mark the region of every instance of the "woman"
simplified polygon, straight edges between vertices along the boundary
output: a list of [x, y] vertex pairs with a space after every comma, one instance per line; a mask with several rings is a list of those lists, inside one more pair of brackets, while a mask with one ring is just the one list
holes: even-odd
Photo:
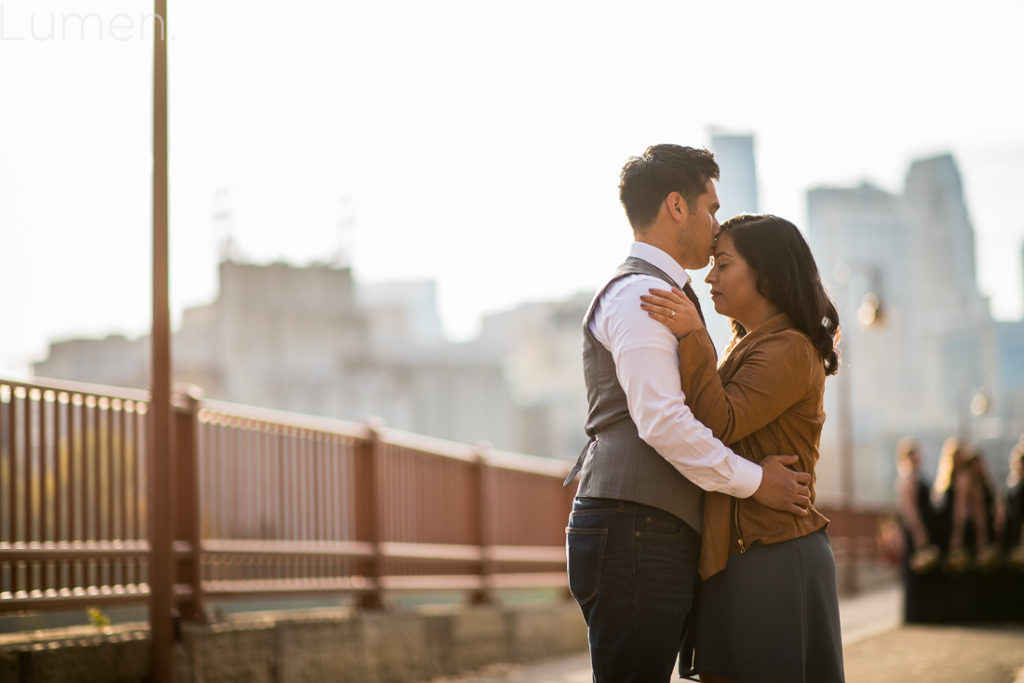
[[717, 373], [713, 368], [715, 351], [696, 311], [681, 291], [652, 290], [642, 305], [652, 317], [666, 324], [677, 335], [683, 388], [695, 416], [738, 453], [756, 462], [772, 454], [798, 454], [797, 468], [812, 475], [809, 514], [801, 517], [765, 508], [752, 499], [739, 500], [719, 493], [706, 494], [700, 570], [703, 579], [696, 622], [696, 668], [703, 681], [764, 681], [829, 683], [844, 680], [834, 557], [825, 530], [828, 520], [814, 509], [814, 473], [823, 418], [824, 377], [837, 372], [838, 313], [823, 289], [813, 255], [794, 224], [770, 215], [742, 215], [725, 222], [717, 241], [713, 264], [707, 277], [716, 311], [732, 319], [733, 339]]
[[1024, 621], [1024, 438], [1011, 449], [1007, 481], [1006, 506], [1001, 525], [1001, 543], [1005, 565], [1001, 573], [1000, 594], [1004, 607], [1002, 617], [1009, 620]]
[[[1018, 571], [1024, 570], [1024, 437], [1010, 450], [1009, 467], [1006, 483], [1007, 487], [1005, 512], [1001, 527], [1001, 546], [1006, 562]], [[1019, 605], [1024, 610], [1024, 599]]]
[[934, 513], [930, 503], [928, 486], [922, 477], [920, 465], [921, 456], [919, 446], [913, 439], [903, 438], [896, 447], [897, 473], [897, 497], [901, 525], [903, 529], [904, 621], [908, 623], [926, 623], [940, 621], [936, 616], [936, 606], [942, 602], [940, 578], [935, 571], [940, 557], [940, 550], [934, 543], [935, 526]]
[[944, 443], [941, 452], [935, 481], [932, 491], [932, 502], [937, 510], [940, 540], [947, 555], [946, 562], [947, 568], [954, 572], [962, 572], [974, 565], [982, 567], [989, 563], [994, 552], [991, 545], [994, 534], [991, 513], [992, 496], [983, 465], [978, 455], [972, 448], [955, 437], [950, 437]]

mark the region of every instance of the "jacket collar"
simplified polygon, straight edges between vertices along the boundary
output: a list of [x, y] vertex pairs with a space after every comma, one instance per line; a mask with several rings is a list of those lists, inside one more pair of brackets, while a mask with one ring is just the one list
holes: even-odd
[[727, 356], [723, 359], [722, 366], [726, 365], [731, 359], [737, 358], [740, 353], [754, 343], [760, 338], [767, 335], [788, 329], [795, 328], [787, 313], [782, 312], [766, 320], [751, 330], [748, 330], [746, 335], [730, 350]]

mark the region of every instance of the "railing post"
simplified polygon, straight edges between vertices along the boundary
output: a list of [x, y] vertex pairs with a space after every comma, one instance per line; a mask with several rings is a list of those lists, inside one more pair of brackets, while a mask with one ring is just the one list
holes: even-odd
[[380, 432], [384, 426], [381, 420], [369, 420], [367, 424], [367, 432], [365, 438], [359, 445], [354, 464], [356, 508], [356, 530], [357, 540], [371, 543], [373, 550], [373, 555], [356, 563], [356, 573], [367, 581], [371, 589], [361, 594], [357, 602], [359, 607], [365, 609], [381, 609], [384, 605], [381, 582], [382, 570], [380, 512], [386, 501], [382, 500], [382, 492], [380, 484]]
[[189, 585], [192, 595], [179, 603], [181, 619], [194, 622], [206, 622], [201, 579], [202, 554], [201, 533], [198, 431], [199, 427], [200, 393], [197, 387], [180, 387], [174, 396], [175, 420], [175, 429], [177, 501], [176, 508], [177, 514], [175, 536], [178, 546], [187, 546], [188, 554], [177, 559], [177, 581]]
[[470, 518], [476, 521], [476, 541], [481, 553], [481, 560], [479, 568], [482, 588], [474, 593], [471, 600], [474, 604], [491, 604], [495, 601], [494, 588], [495, 562], [492, 555], [495, 529], [493, 523], [494, 477], [493, 469], [490, 465], [487, 453], [490, 449], [489, 444], [481, 444], [475, 454], [475, 487], [470, 497], [473, 507], [470, 511]]

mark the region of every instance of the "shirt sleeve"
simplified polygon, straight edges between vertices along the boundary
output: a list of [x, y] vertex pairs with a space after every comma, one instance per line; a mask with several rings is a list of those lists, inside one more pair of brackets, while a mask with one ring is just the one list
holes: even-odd
[[681, 386], [676, 338], [667, 327], [649, 317], [640, 306], [640, 297], [653, 287], [664, 289], [666, 284], [653, 277], [637, 275], [624, 278], [610, 286], [602, 297], [591, 324], [595, 337], [612, 353], [618, 379], [626, 395], [629, 413], [637, 425], [640, 437], [694, 484], [708, 491], [718, 491], [741, 498], [750, 497], [760, 485], [762, 473], [759, 466], [738, 456], [716, 439], [708, 428], [696, 419], [687, 404]]

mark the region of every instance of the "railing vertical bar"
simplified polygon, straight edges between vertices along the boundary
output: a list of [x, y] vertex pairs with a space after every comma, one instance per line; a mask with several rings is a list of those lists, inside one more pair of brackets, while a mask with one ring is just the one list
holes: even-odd
[[[49, 542], [55, 540], [53, 529], [53, 496], [51, 490], [55, 483], [56, 471], [54, 465], [53, 441], [51, 430], [53, 419], [49, 409], [53, 392], [45, 389], [40, 394], [38, 402], [38, 460], [39, 472], [37, 509], [39, 516], [39, 526], [37, 539], [41, 542]], [[39, 561], [39, 580], [38, 587], [43, 590], [54, 588], [53, 560]]]
[[[319, 432], [314, 431], [309, 433], [309, 481], [310, 487], [308, 491], [310, 519], [310, 538], [314, 541], [322, 540], [320, 519], [322, 515], [320, 490], [322, 485], [322, 474], [319, 468], [320, 449], [319, 444]], [[310, 574], [314, 577], [320, 577], [322, 558], [316, 557], [310, 561]]]
[[212, 490], [222, 494], [214, 497], [218, 504], [215, 527], [216, 538], [229, 538], [230, 481], [228, 471], [228, 465], [230, 445], [230, 422], [228, 416], [223, 416], [218, 431], [217, 449], [213, 454], [215, 458], [216, 472], [212, 484]]
[[[260, 539], [267, 541], [273, 537], [273, 527], [274, 521], [272, 495], [273, 497], [272, 483], [272, 461], [271, 446], [272, 440], [267, 424], [261, 423], [259, 431], [259, 445], [260, 489], [259, 493], [260, 503]], [[269, 558], [262, 558], [259, 577], [265, 579], [271, 578], [269, 563]]]
[[[83, 437], [84, 429], [83, 413], [84, 405], [83, 397], [78, 393], [72, 393], [69, 402], [69, 427], [71, 431], [70, 443], [71, 451], [69, 460], [71, 476], [69, 482], [71, 493], [69, 497], [70, 531], [72, 541], [81, 541], [84, 537], [86, 500], [86, 468]], [[72, 587], [82, 587], [86, 586], [85, 563], [77, 558], [72, 564]]]
[[[67, 392], [61, 391], [56, 395], [55, 410], [55, 431], [57, 440], [58, 480], [54, 512], [57, 523], [56, 540], [66, 542], [71, 541], [71, 518], [73, 485], [70, 455], [69, 440], [71, 436], [69, 426], [69, 397]], [[58, 585], [62, 587], [69, 586], [71, 581], [71, 563], [65, 560], [58, 563]]]
[[[55, 542], [62, 540], [63, 511], [66, 501], [64, 490], [65, 472], [61, 449], [62, 440], [59, 409], [60, 405], [58, 391], [51, 390], [46, 394], [49, 417], [48, 421], [49, 427], [48, 462], [51, 472], [47, 492], [51, 504], [48, 539]], [[54, 590], [62, 586], [63, 561], [55, 559], [50, 562], [52, 581], [49, 587]]]
[[[308, 542], [315, 539], [315, 517], [313, 509], [313, 500], [315, 492], [313, 484], [314, 470], [314, 433], [309, 430], [304, 430], [302, 439], [303, 461], [303, 484], [299, 494], [303, 504], [304, 526], [303, 541]], [[316, 558], [305, 557], [303, 577], [310, 578], [314, 575]]]
[[[296, 433], [292, 468], [295, 475], [292, 479], [293, 487], [291, 494], [292, 503], [295, 508], [296, 534], [293, 538], [302, 541], [308, 540], [307, 531], [305, 498], [303, 494], [305, 485], [305, 457], [306, 435], [304, 429], [299, 429]], [[297, 560], [297, 569], [296, 576], [305, 579], [308, 562], [307, 558], [300, 556]]]
[[[98, 410], [97, 414], [98, 424], [98, 475], [99, 491], [97, 508], [99, 516], [98, 535], [100, 540], [108, 541], [112, 538], [111, 519], [111, 480], [112, 464], [110, 419], [111, 415], [109, 400], [105, 397], [100, 397], [97, 402]], [[111, 586], [111, 561], [108, 557], [100, 561], [100, 573], [99, 586]]]
[[[274, 531], [274, 538], [279, 540], [287, 538], [286, 514], [284, 498], [285, 477], [284, 457], [285, 437], [284, 433], [285, 429], [281, 424], [273, 426], [272, 452], [273, 456], [272, 461], [274, 487], [273, 504], [275, 524]], [[285, 569], [285, 564], [282, 557], [275, 557], [272, 569], [274, 577], [282, 576]]]
[[[294, 447], [296, 430], [290, 426], [283, 430], [282, 437], [281, 482], [282, 508], [284, 519], [285, 539], [297, 539], [297, 525], [295, 520], [296, 516], [293, 508], [294, 500], [292, 493], [294, 474]], [[292, 557], [284, 557], [282, 570], [286, 575], [290, 575], [294, 568]]]
[[[266, 537], [266, 529], [269, 517], [267, 513], [267, 498], [266, 481], [268, 477], [266, 462], [266, 426], [261, 422], [255, 427], [255, 450], [253, 454], [254, 460], [253, 470], [256, 474], [256, 484], [253, 490], [253, 496], [256, 500], [256, 517], [257, 521], [256, 538], [265, 541]], [[262, 579], [262, 565], [259, 574]]]
[[[85, 398], [85, 446], [87, 504], [87, 541], [100, 541], [99, 512], [99, 471], [98, 436], [98, 410], [95, 396], [88, 394]], [[96, 586], [100, 585], [98, 562], [95, 558], [87, 562], [87, 571], [86, 586]]]
[[[227, 467], [227, 479], [230, 492], [229, 498], [230, 502], [229, 510], [230, 522], [226, 527], [226, 538], [236, 539], [242, 537], [242, 528], [241, 509], [242, 505], [241, 454], [243, 433], [242, 428], [243, 419], [236, 417], [231, 417], [230, 446], [228, 452]], [[228, 562], [231, 579], [238, 579], [239, 558], [235, 555], [231, 555]]]
[[[13, 438], [12, 405], [12, 386], [0, 383], [0, 542], [13, 542], [12, 527], [16, 509], [13, 495], [14, 489], [12, 465]], [[0, 592], [13, 592], [10, 562], [0, 562]]]
[[[310, 431], [303, 429], [299, 440], [300, 468], [299, 487], [296, 491], [296, 498], [300, 504], [302, 529], [300, 533], [299, 540], [307, 542], [312, 540], [312, 523], [311, 504], [312, 492], [311, 482], [312, 478], [311, 445]], [[312, 559], [305, 556], [301, 561], [302, 568], [299, 575], [303, 578], [309, 578], [312, 574]]]
[[[330, 541], [339, 541], [343, 538], [338, 532], [338, 499], [340, 492], [337, 487], [337, 473], [339, 453], [339, 438], [332, 434], [326, 437], [327, 458], [325, 462], [326, 470], [324, 478], [325, 482], [326, 539]], [[343, 576], [338, 557], [331, 557], [328, 561], [326, 570], [329, 576], [338, 577]]]
[[223, 530], [224, 538], [237, 538], [239, 531], [239, 519], [238, 510], [240, 499], [240, 482], [238, 476], [239, 467], [237, 463], [239, 446], [239, 419], [232, 416], [229, 421], [229, 427], [227, 431], [227, 445], [222, 456], [224, 467], [222, 474], [221, 485], [225, 487], [227, 495], [225, 496], [227, 503]]
[[[126, 416], [124, 402], [119, 399], [112, 406], [112, 439], [114, 462], [111, 497], [114, 514], [113, 519], [113, 538], [124, 541], [128, 539], [126, 527], [127, 507], [124, 495], [126, 480], [126, 445], [124, 439], [126, 429], [125, 424]], [[126, 562], [119, 559], [116, 564], [117, 569], [115, 579], [119, 585], [126, 582]]]
[[[41, 393], [39, 389], [34, 388], [29, 391], [24, 427], [25, 431], [27, 484], [26, 488], [28, 505], [27, 509], [28, 519], [26, 541], [42, 541], [42, 489], [44, 477], [43, 464], [43, 455], [41, 445], [41, 418], [42, 408]], [[34, 561], [30, 563], [28, 575], [28, 589], [33, 590], [42, 589], [42, 562]]]
[[[325, 438], [323, 432], [317, 431], [315, 437], [314, 483], [317, 493], [314, 507], [317, 523], [315, 537], [317, 541], [324, 541], [328, 538], [326, 530], [327, 501], [326, 488], [326, 457]], [[323, 577], [328, 575], [326, 566], [327, 558], [318, 556], [316, 571], [317, 577]]]
[[[208, 473], [209, 467], [209, 451], [211, 439], [210, 432], [212, 428], [209, 413], [201, 409], [197, 427], [196, 456], [195, 460], [197, 476], [197, 505], [196, 510], [198, 525], [198, 541], [201, 545], [203, 540], [211, 536], [209, 518], [211, 511], [208, 492], [210, 484]], [[209, 563], [208, 558], [201, 548], [196, 548], [196, 552], [200, 554], [196, 564], [197, 580], [202, 581], [209, 578], [207, 574]]]
[[[135, 487], [138, 514], [136, 531], [139, 537], [151, 541], [149, 496], [147, 494], [149, 490], [149, 471], [151, 466], [152, 452], [149, 446], [149, 402], [136, 402], [135, 437], [135, 451], [137, 455], [136, 461], [137, 465]], [[137, 580], [141, 583], [148, 583], [150, 579], [149, 566], [149, 554], [138, 559], [138, 575]]]
[[[288, 539], [295, 538], [293, 524], [293, 513], [290, 494], [292, 472], [291, 461], [292, 446], [293, 442], [292, 436], [294, 431], [291, 427], [279, 427], [278, 469], [279, 473], [278, 496], [281, 518], [280, 526], [282, 539]], [[290, 575], [292, 568], [291, 558], [281, 556], [278, 568], [279, 575], [283, 577]]]
[[[11, 455], [13, 448], [13, 426], [11, 418], [12, 402], [13, 398], [10, 385], [0, 383], [0, 508], [3, 512], [0, 516], [0, 542], [11, 542], [13, 538], [11, 532], [16, 509], [13, 505], [12, 459]], [[0, 591], [5, 585], [0, 583]]]
[[252, 496], [247, 493], [251, 490], [252, 483], [251, 460], [251, 439], [252, 435], [251, 420], [239, 420], [236, 462], [236, 480], [238, 484], [238, 522], [236, 530], [232, 537], [238, 539], [246, 539], [251, 538], [251, 510]]
[[[290, 453], [289, 476], [290, 487], [288, 492], [289, 498], [289, 507], [293, 512], [294, 534], [290, 537], [300, 541], [305, 540], [304, 505], [302, 490], [304, 483], [304, 471], [303, 464], [304, 448], [303, 430], [297, 428], [292, 435], [292, 452]], [[294, 560], [295, 577], [304, 577], [306, 565], [305, 558], [299, 557]]]
[[245, 538], [260, 539], [260, 481], [259, 458], [260, 423], [254, 420], [248, 422], [247, 436], [248, 434], [244, 468], [248, 474], [248, 481], [244, 494], [247, 501], [248, 527]]
[[[127, 447], [125, 442], [126, 422], [125, 402], [121, 399], [116, 399], [112, 405], [112, 431], [114, 462], [111, 496], [111, 500], [114, 512], [113, 529], [114, 538], [121, 541], [129, 540], [127, 533], [127, 507], [124, 494], [126, 487], [126, 469]], [[127, 583], [128, 559], [118, 558], [115, 563], [116, 569], [114, 579], [119, 586]]]
[[[26, 411], [27, 393], [23, 388], [17, 387], [12, 398], [12, 410], [11, 414], [12, 476], [13, 489], [12, 494], [12, 542], [27, 541], [27, 532], [28, 516], [23, 512], [27, 507], [27, 480], [24, 473], [27, 462], [25, 452], [24, 421], [23, 415]], [[24, 591], [27, 587], [26, 580], [27, 564], [20, 560], [15, 562], [12, 568], [12, 577], [13, 591]]]
[[[22, 531], [21, 540], [28, 542], [32, 540], [33, 534], [33, 523], [34, 517], [32, 507], [32, 502], [34, 487], [33, 479], [31, 425], [31, 405], [30, 395], [26, 392], [25, 397], [22, 402], [20, 455], [22, 475]], [[22, 563], [21, 580], [22, 589], [27, 591], [33, 589], [32, 576], [34, 563]]]
[[[124, 489], [121, 496], [124, 513], [124, 532], [125, 538], [134, 541], [139, 540], [142, 535], [137, 532], [139, 528], [137, 523], [138, 503], [136, 493], [137, 473], [137, 460], [138, 456], [135, 445], [136, 425], [136, 406], [134, 401], [125, 401], [122, 406], [122, 415], [124, 451]], [[139, 583], [137, 561], [127, 561], [125, 565], [125, 582], [131, 584]]]

